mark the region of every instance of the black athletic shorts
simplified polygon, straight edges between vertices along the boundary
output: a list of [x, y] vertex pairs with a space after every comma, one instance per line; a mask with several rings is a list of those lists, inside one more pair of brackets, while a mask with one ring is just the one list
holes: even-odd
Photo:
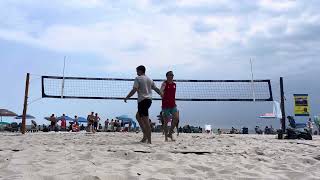
[[152, 103], [152, 100], [150, 99], [146, 99], [142, 100], [142, 101], [138, 103], [138, 112], [141, 118], [142, 117], [149, 116], [149, 115], [148, 111]]
[[98, 122], [94, 122], [94, 124], [93, 124], [95, 128], [98, 127]]

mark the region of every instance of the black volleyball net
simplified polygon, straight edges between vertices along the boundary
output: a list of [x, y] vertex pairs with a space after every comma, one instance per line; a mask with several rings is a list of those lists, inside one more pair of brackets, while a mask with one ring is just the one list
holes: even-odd
[[[176, 91], [176, 100], [179, 101], [273, 101], [271, 84], [270, 80], [195, 80], [175, 80], [177, 88]], [[42, 98], [62, 98], [85, 99], [109, 99], [120, 100], [124, 98], [133, 87], [134, 79], [106, 78], [96, 78], [74, 77], [48, 76], [42, 76]], [[154, 81], [157, 87], [160, 88], [161, 84], [164, 80], [156, 79]], [[154, 100], [159, 100], [161, 99], [158, 94], [154, 92], [153, 97]], [[136, 95], [130, 99], [137, 99]]]

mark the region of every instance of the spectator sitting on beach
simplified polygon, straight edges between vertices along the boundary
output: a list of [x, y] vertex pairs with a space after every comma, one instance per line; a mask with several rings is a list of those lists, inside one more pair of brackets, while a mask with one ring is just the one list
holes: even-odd
[[80, 131], [85, 130], [85, 128], [83, 124], [80, 126], [80, 130], [82, 130]]
[[98, 128], [99, 132], [102, 132], [103, 127], [102, 127], [101, 123], [99, 123]]
[[264, 133], [266, 134], [270, 134], [269, 129], [268, 125], [267, 127], [266, 125]]
[[183, 132], [183, 128], [180, 126], [178, 130], [179, 133], [182, 133]]
[[259, 126], [256, 126], [255, 129], [256, 134], [262, 134], [262, 131]]
[[48, 127], [43, 124], [43, 128], [42, 131], [44, 132], [48, 132], [50, 130], [47, 128]]
[[237, 134], [238, 130], [237, 132], [237, 128], [236, 130], [233, 126], [230, 132], [230, 134]]
[[77, 124], [78, 126], [79, 124], [77, 115], [75, 115], [73, 123]]
[[275, 134], [275, 131], [273, 127], [272, 128], [272, 124], [269, 129], [270, 133], [271, 134]]
[[80, 130], [79, 125], [77, 123], [73, 123], [72, 126], [72, 132], [79, 132]]
[[217, 132], [218, 130], [218, 135], [221, 135], [222, 133], [221, 129], [219, 127], [218, 129]]

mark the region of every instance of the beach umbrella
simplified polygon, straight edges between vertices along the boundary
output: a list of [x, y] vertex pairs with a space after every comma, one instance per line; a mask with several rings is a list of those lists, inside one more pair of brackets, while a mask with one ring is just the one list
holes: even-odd
[[118, 120], [122, 120], [123, 121], [128, 120], [132, 120], [132, 118], [131, 118], [127, 115], [123, 115], [116, 117]]
[[0, 113], [1, 121], [2, 123], [2, 117], [4, 116], [8, 117], [12, 117], [17, 116], [17, 114], [13, 112], [6, 109], [0, 109]]
[[[26, 119], [35, 119], [35, 117], [31, 115], [27, 114], [26, 117]], [[20, 116], [16, 116], [15, 119], [22, 119], [23, 115], [18, 115]]]
[[78, 122], [81, 123], [87, 123], [87, 119], [83, 117], [78, 117]]
[[11, 124], [9, 122], [0, 122], [0, 125], [4, 125]]
[[122, 124], [127, 124], [131, 123], [135, 129], [136, 127], [136, 123], [133, 119], [126, 115], [123, 115], [116, 117], [117, 119], [122, 121], [124, 123]]
[[[83, 117], [78, 117], [77, 122], [80, 123], [87, 123], [87, 119]], [[71, 121], [75, 121], [75, 119], [71, 119], [73, 120], [69, 120]], [[69, 122], [72, 123], [74, 122]]]
[[[72, 118], [68, 116], [64, 116], [65, 120], [68, 121], [73, 121], [73, 119]], [[63, 116], [61, 116], [57, 118], [58, 121], [62, 120]]]

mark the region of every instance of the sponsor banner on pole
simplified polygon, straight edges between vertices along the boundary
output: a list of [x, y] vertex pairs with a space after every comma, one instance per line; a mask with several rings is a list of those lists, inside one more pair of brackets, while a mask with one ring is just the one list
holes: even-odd
[[310, 116], [310, 110], [309, 99], [308, 94], [294, 94], [294, 108], [295, 116]]

